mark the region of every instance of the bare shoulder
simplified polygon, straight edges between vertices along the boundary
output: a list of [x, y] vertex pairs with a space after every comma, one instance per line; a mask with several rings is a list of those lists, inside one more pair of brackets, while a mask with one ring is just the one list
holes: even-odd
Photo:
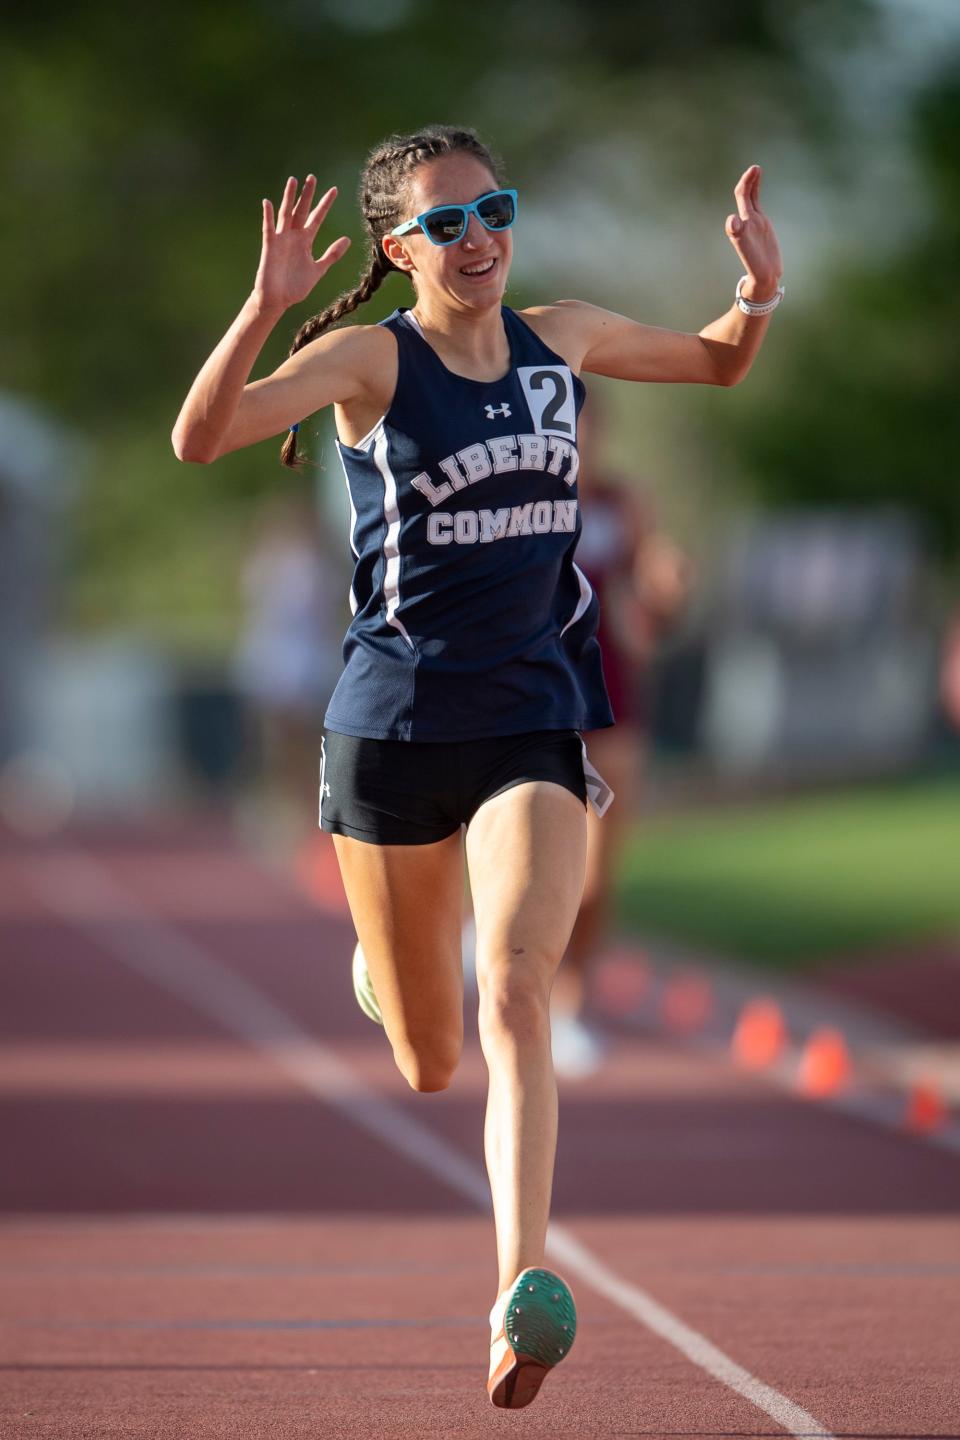
[[324, 333], [297, 353], [304, 357], [304, 363], [308, 363], [311, 359], [336, 355], [339, 365], [357, 369], [359, 375], [367, 375], [371, 366], [375, 368], [381, 363], [389, 364], [397, 352], [396, 338], [388, 328], [377, 324], [365, 324], [347, 323]]
[[291, 359], [300, 361], [304, 372], [320, 376], [332, 366], [347, 384], [335, 398], [340, 403], [353, 404], [358, 402], [362, 410], [391, 397], [396, 387], [398, 367], [396, 338], [388, 328], [377, 324], [348, 324], [325, 333], [304, 347]]
[[586, 302], [574, 299], [567, 299], [544, 305], [532, 306], [516, 312], [534, 331], [543, 342], [561, 356], [575, 373], [580, 372], [585, 357], [604, 311]]
[[388, 327], [376, 324], [353, 324], [331, 333], [331, 337], [339, 336], [338, 358], [354, 382], [351, 393], [338, 401], [334, 407], [337, 432], [343, 444], [355, 445], [390, 408], [397, 385], [399, 364], [397, 338]]

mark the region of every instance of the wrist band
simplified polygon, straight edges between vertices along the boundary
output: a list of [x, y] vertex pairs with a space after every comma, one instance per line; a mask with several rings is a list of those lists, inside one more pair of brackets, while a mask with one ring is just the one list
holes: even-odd
[[289, 427], [291, 433], [296, 433], [299, 429], [299, 422]]
[[771, 313], [781, 302], [784, 296], [785, 290], [782, 285], [778, 285], [775, 295], [769, 300], [765, 302], [756, 302], [748, 300], [742, 296], [741, 291], [743, 285], [750, 277], [744, 274], [737, 283], [735, 295], [737, 305], [744, 314], [755, 316], [762, 316]]

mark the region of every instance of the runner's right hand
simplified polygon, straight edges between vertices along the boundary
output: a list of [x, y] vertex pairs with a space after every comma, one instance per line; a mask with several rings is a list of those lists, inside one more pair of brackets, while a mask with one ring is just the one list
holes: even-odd
[[329, 188], [313, 209], [309, 209], [316, 185], [316, 177], [311, 174], [306, 178], [300, 197], [296, 199], [297, 183], [295, 176], [288, 179], [275, 223], [272, 201], [263, 199], [262, 250], [253, 293], [265, 309], [284, 310], [306, 298], [329, 268], [345, 254], [351, 243], [349, 236], [342, 236], [330, 244], [319, 259], [314, 259], [312, 252], [315, 237], [337, 194], [336, 186]]

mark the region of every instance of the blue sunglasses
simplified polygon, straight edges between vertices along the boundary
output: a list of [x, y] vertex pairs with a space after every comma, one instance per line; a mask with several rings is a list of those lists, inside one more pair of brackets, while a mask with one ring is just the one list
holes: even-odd
[[468, 204], [450, 204], [434, 207], [392, 229], [390, 235], [401, 236], [419, 227], [434, 245], [441, 246], [453, 244], [462, 238], [466, 232], [470, 214], [475, 214], [487, 230], [494, 231], [506, 230], [514, 224], [517, 208], [517, 192], [514, 188], [491, 192]]

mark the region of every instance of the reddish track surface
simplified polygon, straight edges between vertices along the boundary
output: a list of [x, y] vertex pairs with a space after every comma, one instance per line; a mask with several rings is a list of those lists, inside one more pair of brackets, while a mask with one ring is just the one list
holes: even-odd
[[[71, 901], [81, 921], [41, 902], [84, 856], [137, 908], [253, 984], [376, 1091], [481, 1166], [484, 1075], [469, 1001], [467, 1049], [453, 1087], [439, 1095], [415, 1096], [393, 1068], [385, 1038], [355, 1007], [348, 973], [352, 934], [330, 873], [314, 902], [243, 854], [220, 824], [131, 830], [86, 827], [45, 846], [0, 841], [0, 945], [4, 994], [0, 1083], [5, 1159], [0, 1180], [0, 1434], [18, 1437], [387, 1437], [495, 1435], [720, 1437], [782, 1434], [776, 1423], [584, 1282], [573, 1280], [581, 1324], [575, 1348], [527, 1411], [496, 1412], [486, 1399], [487, 1321], [496, 1283], [492, 1221], [414, 1158], [384, 1144], [229, 1027], [128, 964], [97, 936], [116, 922], [95, 890]], [[622, 1279], [640, 1288], [838, 1436], [960, 1436], [960, 1225], [960, 1157], [788, 1096], [703, 1054], [622, 1034], [606, 1071], [587, 1082], [563, 1083], [554, 1217]]]
[[933, 1037], [960, 1039], [960, 941], [959, 937], [912, 946], [903, 945], [884, 951], [857, 956], [853, 961], [832, 965], [823, 977], [824, 985], [839, 994], [884, 1009], [888, 1008], [902, 1019], [922, 1027]]

